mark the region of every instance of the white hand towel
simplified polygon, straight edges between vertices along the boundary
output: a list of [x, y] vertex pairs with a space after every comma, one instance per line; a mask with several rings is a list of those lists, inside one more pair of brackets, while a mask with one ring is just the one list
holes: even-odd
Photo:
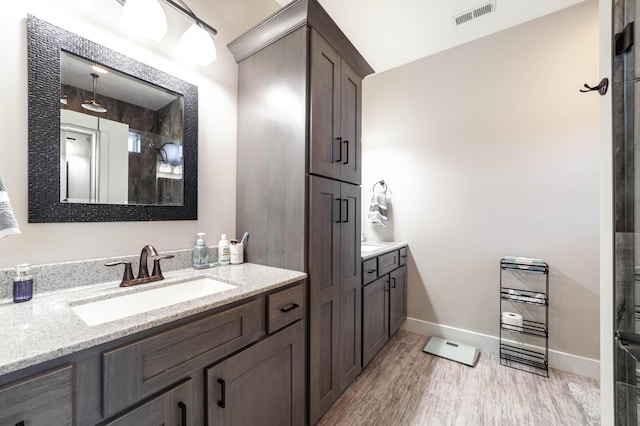
[[19, 234], [20, 232], [19, 228], [10, 204], [8, 195], [1, 178], [0, 179], [0, 239]]
[[368, 219], [370, 223], [386, 226], [388, 220], [387, 213], [386, 188], [382, 191], [374, 191], [371, 202], [368, 215]]

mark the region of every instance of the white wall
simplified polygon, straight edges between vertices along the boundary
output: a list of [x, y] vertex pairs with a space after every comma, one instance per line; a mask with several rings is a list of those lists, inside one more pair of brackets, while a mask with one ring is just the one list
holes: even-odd
[[598, 93], [580, 94], [582, 84], [598, 82], [598, 1], [592, 0], [418, 61], [365, 79], [363, 93], [363, 217], [366, 213], [373, 183], [384, 178], [392, 192], [391, 225], [386, 229], [375, 228], [363, 219], [363, 229], [368, 239], [408, 241], [410, 252], [408, 317], [493, 336], [498, 335], [498, 302], [499, 260], [504, 255], [543, 257], [550, 265], [550, 347], [555, 350], [594, 359], [599, 358], [599, 216], [598, 212], [599, 156]]
[[[258, 0], [250, 2], [191, 0], [188, 5], [202, 18], [219, 30], [216, 40], [218, 60], [207, 68], [184, 64], [178, 58], [177, 45], [181, 33], [191, 22], [163, 3], [170, 25], [169, 33], [157, 44], [126, 33], [119, 25], [120, 5], [114, 0], [29, 0], [7, 4], [0, 15], [0, 45], [3, 56], [3, 66], [0, 90], [3, 94], [0, 110], [3, 136], [0, 140], [0, 173], [7, 188], [22, 234], [8, 239], [0, 240], [0, 268], [12, 267], [21, 262], [40, 264], [138, 253], [144, 244], [153, 244], [159, 251], [187, 248], [194, 244], [196, 231], [207, 232], [209, 244], [215, 244], [221, 233], [233, 234], [235, 227], [235, 160], [237, 93], [237, 67], [226, 44], [278, 8], [278, 4], [271, 0]], [[197, 221], [107, 223], [27, 224], [28, 165], [27, 160], [27, 86], [26, 15], [30, 14], [199, 86], [199, 200]]]

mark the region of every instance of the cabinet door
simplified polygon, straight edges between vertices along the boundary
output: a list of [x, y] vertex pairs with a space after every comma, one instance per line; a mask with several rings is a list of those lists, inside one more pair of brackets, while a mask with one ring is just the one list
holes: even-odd
[[308, 280], [309, 292], [309, 393], [310, 424], [315, 424], [321, 416], [336, 400], [340, 392], [339, 374], [340, 314], [339, 303], [341, 287], [340, 282], [340, 253], [341, 249], [340, 232], [341, 224], [340, 209], [341, 205], [340, 194], [340, 183], [329, 179], [313, 176], [310, 179], [309, 232], [309, 276]]
[[312, 30], [311, 41], [311, 74], [310, 78], [311, 96], [311, 136], [309, 153], [310, 157], [310, 173], [317, 175], [340, 179], [343, 160], [343, 146], [341, 136], [340, 100], [342, 59], [332, 47], [316, 32]]
[[109, 426], [169, 425], [186, 426], [195, 426], [192, 414], [194, 411], [192, 380], [189, 379], [172, 389], [144, 403], [133, 410], [106, 423]]
[[67, 365], [54, 370], [45, 372], [19, 381], [0, 388], [0, 425], [13, 425], [22, 424], [32, 426], [42, 425], [47, 426], [75, 424], [73, 417], [73, 390], [74, 374], [72, 365]]
[[305, 394], [304, 389], [304, 329], [302, 320], [274, 334], [206, 371], [207, 389], [207, 425], [240, 425], [247, 426], [254, 425], [267, 426], [304, 425]]
[[363, 309], [362, 332], [362, 363], [364, 368], [368, 364], [389, 340], [388, 329], [389, 331], [389, 284], [390, 280], [389, 275], [385, 275], [363, 288]]
[[361, 190], [359, 186], [342, 183], [340, 200], [341, 206], [341, 227], [340, 231], [341, 247], [341, 277], [340, 316], [340, 392], [344, 391], [351, 382], [361, 371], [361, 269], [362, 260], [360, 254], [360, 212], [361, 208], [360, 195]]
[[341, 156], [342, 162], [341, 173], [340, 180], [360, 185], [361, 181], [361, 118], [362, 80], [350, 66], [343, 60], [341, 71], [341, 130], [340, 134], [342, 146], [341, 148], [342, 152]]
[[404, 266], [390, 273], [390, 317], [389, 336], [392, 336], [403, 324], [407, 317], [407, 267]]

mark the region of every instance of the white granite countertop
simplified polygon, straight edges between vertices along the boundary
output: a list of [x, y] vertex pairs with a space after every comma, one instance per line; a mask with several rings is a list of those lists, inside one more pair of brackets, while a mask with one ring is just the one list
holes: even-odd
[[[35, 294], [31, 301], [15, 304], [9, 299], [0, 300], [0, 320], [2, 324], [0, 331], [0, 375], [15, 371], [152, 328], [290, 284], [306, 277], [306, 273], [246, 263], [239, 265], [222, 266], [202, 270], [186, 269], [164, 273], [165, 280], [124, 288], [119, 287], [119, 281], [67, 289], [41, 294]], [[238, 286], [233, 289], [95, 326], [88, 326], [71, 310], [71, 306], [86, 302], [114, 297], [134, 292], [175, 284], [196, 277], [207, 277]]]
[[401, 242], [381, 242], [365, 241], [361, 243], [361, 257], [363, 261], [394, 250], [407, 246], [407, 243]]

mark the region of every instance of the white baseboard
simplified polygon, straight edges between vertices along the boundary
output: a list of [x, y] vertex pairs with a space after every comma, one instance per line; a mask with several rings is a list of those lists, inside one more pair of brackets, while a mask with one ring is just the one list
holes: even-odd
[[[438, 324], [412, 318], [408, 318], [401, 329], [428, 336], [434, 336], [466, 344], [488, 352], [495, 353], [499, 353], [499, 338], [496, 336], [492, 336], [471, 331]], [[599, 379], [600, 375], [600, 361], [554, 350], [549, 349], [549, 367], [592, 378]], [[539, 350], [544, 350], [544, 348], [535, 348]]]

